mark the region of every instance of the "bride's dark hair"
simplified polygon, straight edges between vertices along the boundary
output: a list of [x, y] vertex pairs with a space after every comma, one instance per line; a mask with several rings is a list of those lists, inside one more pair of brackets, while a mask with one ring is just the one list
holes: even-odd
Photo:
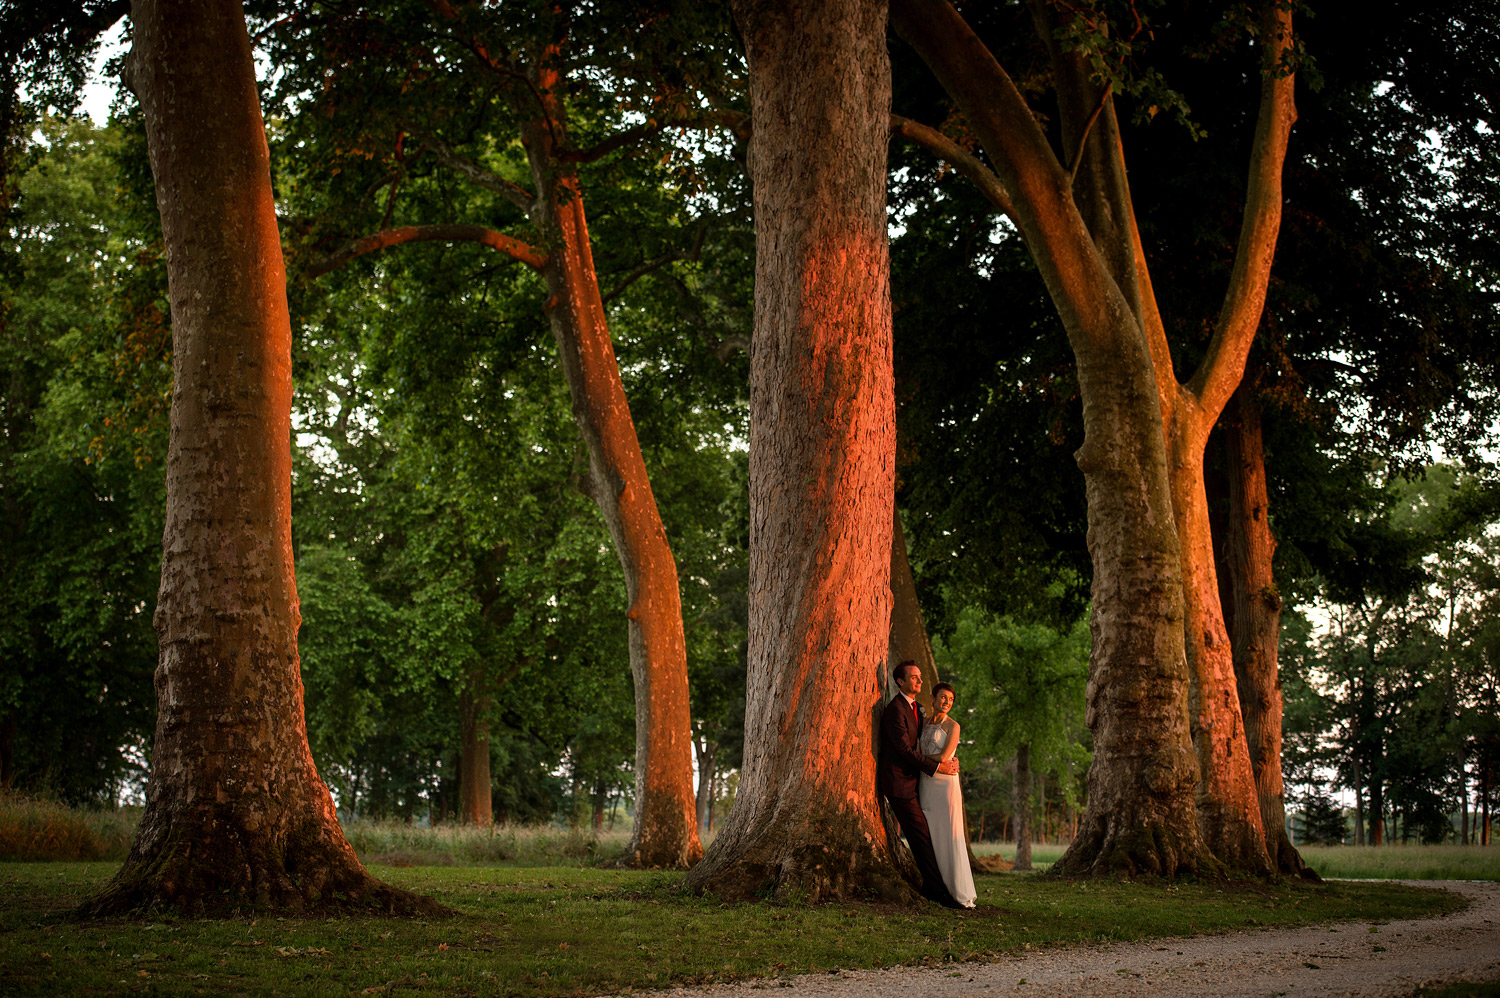
[[956, 690], [950, 685], [946, 683], [940, 682], [933, 687], [930, 695], [935, 698], [940, 692], [945, 690], [956, 698]]

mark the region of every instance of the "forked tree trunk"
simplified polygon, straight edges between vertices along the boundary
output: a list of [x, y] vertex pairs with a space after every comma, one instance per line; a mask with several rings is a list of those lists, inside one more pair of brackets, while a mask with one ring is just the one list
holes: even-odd
[[1032, 252], [1068, 335], [1077, 363], [1084, 410], [1085, 442], [1075, 456], [1085, 477], [1088, 507], [1088, 541], [1094, 572], [1088, 722], [1094, 734], [1094, 759], [1088, 779], [1088, 807], [1076, 838], [1058, 865], [1059, 872], [1171, 875], [1215, 866], [1198, 830], [1194, 802], [1196, 767], [1189, 736], [1181, 564], [1172, 512], [1161, 410], [1151, 353], [1134, 303], [1114, 280], [1073, 200], [1070, 179], [1010, 78], [949, 3], [894, 0], [891, 21], [934, 72], [983, 145], [1010, 200], [1007, 206]]
[[161, 650], [155, 681], [159, 710], [146, 808], [128, 858], [116, 877], [82, 908], [90, 917], [160, 904], [207, 914], [254, 908], [293, 910], [357, 907], [380, 911], [441, 913], [440, 905], [379, 883], [364, 871], [339, 827], [330, 793], [316, 773], [306, 737], [296, 636], [299, 620], [290, 531], [291, 337], [268, 156], [246, 26], [239, 0], [136, 0], [132, 7], [133, 46], [126, 71], [143, 109], [167, 256], [173, 332], [174, 385], [166, 479], [167, 502], [160, 598], [155, 620]]
[[[1060, 869], [1072, 872], [1138, 869], [1164, 873], [1201, 867], [1204, 839], [1179, 827], [1182, 762], [1174, 756], [1185, 732], [1171, 726], [1186, 718], [1186, 668], [1177, 663], [1185, 643], [1198, 693], [1194, 705], [1204, 782], [1199, 788], [1203, 830], [1230, 864], [1258, 872], [1268, 869], [1222, 619], [1218, 615], [1201, 467], [1207, 432], [1238, 381], [1261, 311], [1279, 224], [1281, 169], [1293, 114], [1291, 79], [1279, 62], [1290, 45], [1290, 13], [1269, 2], [1262, 13], [1266, 73], [1250, 169], [1244, 222], [1229, 288], [1203, 364], [1185, 386], [1177, 383], [1135, 223], [1113, 104], [1080, 51], [1069, 51], [1057, 29], [1080, 13], [1038, 0], [1031, 5], [1043, 40], [1051, 49], [1067, 167], [1062, 166], [1010, 78], [946, 0], [892, 0], [893, 25], [921, 55], [962, 111], [996, 169], [979, 186], [1017, 225], [1036, 261], [1074, 349], [1084, 403], [1085, 444], [1077, 456], [1088, 487], [1090, 552], [1095, 568], [1090, 720], [1096, 739], [1087, 813]], [[1187, 629], [1169, 644], [1158, 632], [1168, 618]], [[1164, 510], [1177, 537], [1169, 543], [1158, 535]], [[1183, 587], [1175, 598], [1162, 599], [1162, 583]], [[1141, 833], [1140, 821], [1163, 832]], [[985, 173], [971, 162], [965, 174]], [[1155, 392], [1155, 405], [1137, 396]]]
[[484, 678], [482, 668], [470, 671], [468, 686], [460, 694], [460, 736], [461, 746], [459, 818], [461, 822], [484, 827], [493, 825], [491, 763], [488, 713], [491, 699], [480, 691]]
[[1281, 769], [1283, 701], [1278, 665], [1281, 601], [1273, 575], [1274, 538], [1269, 525], [1269, 508], [1260, 406], [1251, 384], [1242, 384], [1228, 407], [1224, 424], [1228, 509], [1224, 542], [1221, 546], [1229, 596], [1230, 640], [1249, 756], [1253, 768], [1267, 852], [1273, 867], [1281, 874], [1315, 878], [1286, 834], [1284, 789]]
[[876, 723], [891, 614], [890, 573], [895, 438], [885, 186], [890, 93], [885, 4], [876, 0], [817, 0], [795, 5], [769, 0], [741, 0], [733, 8], [747, 48], [754, 132], [749, 155], [756, 225], [755, 331], [751, 354], [749, 651], [744, 759], [736, 804], [704, 859], [688, 876], [689, 887], [737, 899], [771, 894], [825, 900], [871, 896], [911, 898], [911, 888], [898, 872], [876, 793]]
[[537, 194], [532, 220], [549, 240], [547, 259], [542, 269], [550, 295], [546, 308], [578, 424], [590, 454], [590, 494], [605, 520], [623, 569], [627, 594], [628, 647], [635, 692], [637, 806], [628, 859], [633, 865], [682, 869], [701, 858], [692, 781], [692, 743], [685, 645], [676, 566], [659, 515], [619, 373], [596, 276], [582, 197], [575, 169], [556, 155], [566, 144], [565, 117], [556, 70], [544, 67], [533, 74], [543, 116], [528, 121], [521, 129]]
[[931, 689], [939, 680], [927, 630], [918, 599], [907, 546], [898, 511], [893, 509], [892, 538], [890, 556], [890, 583], [892, 594], [892, 611], [884, 695], [887, 700], [898, 692], [894, 680], [894, 669], [908, 659], [916, 663], [921, 672], [923, 687], [918, 697], [928, 715], [932, 712]]

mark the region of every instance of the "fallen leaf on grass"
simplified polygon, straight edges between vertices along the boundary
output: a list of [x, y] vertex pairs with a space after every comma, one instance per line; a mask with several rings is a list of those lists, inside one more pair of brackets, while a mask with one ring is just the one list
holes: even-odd
[[277, 955], [284, 958], [307, 956], [328, 956], [332, 955], [328, 949], [310, 946], [302, 949], [295, 947], [274, 947]]

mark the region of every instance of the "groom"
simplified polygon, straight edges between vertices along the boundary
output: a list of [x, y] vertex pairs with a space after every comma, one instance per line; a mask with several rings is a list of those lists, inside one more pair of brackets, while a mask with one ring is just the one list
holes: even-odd
[[882, 714], [880, 729], [880, 754], [877, 766], [877, 781], [880, 793], [887, 799], [907, 840], [922, 879], [920, 894], [951, 909], [961, 907], [945, 886], [935, 857], [928, 825], [918, 801], [918, 779], [921, 772], [931, 775], [939, 772], [950, 775], [958, 772], [958, 760], [951, 759], [940, 764], [931, 761], [918, 754], [917, 747], [923, 724], [922, 709], [915, 698], [922, 685], [920, 669], [908, 659], [896, 667], [895, 678], [900, 694], [892, 698]]

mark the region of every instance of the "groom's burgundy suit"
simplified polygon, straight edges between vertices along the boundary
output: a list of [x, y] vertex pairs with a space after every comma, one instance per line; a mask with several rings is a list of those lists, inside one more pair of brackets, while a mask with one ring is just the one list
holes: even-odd
[[920, 891], [923, 896], [942, 904], [955, 904], [954, 900], [944, 884], [936, 859], [927, 822], [918, 801], [919, 774], [924, 772], [931, 776], [936, 773], [937, 763], [924, 758], [917, 750], [923, 720], [920, 705], [910, 702], [899, 692], [887, 705], [882, 715], [880, 730], [880, 753], [877, 765], [877, 782], [880, 793], [887, 799], [907, 840], [922, 879]]

